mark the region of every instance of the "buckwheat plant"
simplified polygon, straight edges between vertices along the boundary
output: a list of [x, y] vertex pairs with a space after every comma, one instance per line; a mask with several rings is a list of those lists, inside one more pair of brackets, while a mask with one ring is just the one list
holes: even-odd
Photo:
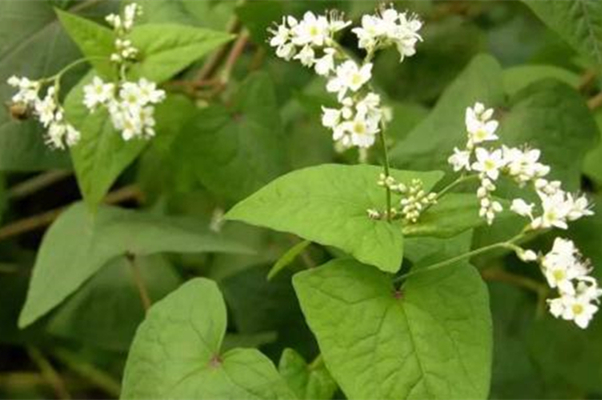
[[[586, 328], [597, 310], [602, 291], [594, 278], [589, 275], [591, 268], [589, 262], [582, 257], [572, 241], [556, 237], [552, 250], [544, 255], [517, 245], [530, 235], [555, 228], [568, 229], [568, 223], [593, 214], [589, 200], [582, 194], [572, 194], [563, 190], [561, 182], [546, 179], [551, 168], [540, 162], [541, 151], [527, 146], [513, 147], [498, 144], [497, 130], [500, 123], [493, 118], [494, 110], [478, 102], [472, 107], [466, 108], [465, 119], [467, 138], [464, 148], [454, 148], [448, 162], [455, 172], [462, 173], [457, 179], [437, 193], [425, 191], [423, 181], [414, 178], [409, 184], [397, 182], [390, 172], [385, 136], [388, 113], [371, 85], [373, 58], [378, 51], [394, 46], [399, 53], [401, 62], [415, 54], [422, 24], [416, 16], [397, 11], [391, 6], [383, 6], [373, 15], [363, 15], [360, 26], [351, 29], [358, 39], [358, 47], [366, 53], [361, 62], [349, 55], [336, 40], [336, 34], [352, 24], [335, 11], [320, 16], [308, 11], [300, 21], [291, 16], [284, 17], [281, 23], [271, 30], [270, 45], [276, 48], [277, 56], [288, 61], [297, 60], [304, 66], [313, 69], [316, 74], [325, 78], [327, 91], [335, 95], [340, 107], [334, 108], [323, 107], [322, 124], [331, 131], [336, 145], [344, 149], [356, 147], [361, 150], [372, 147], [379, 136], [383, 157], [383, 171], [376, 183], [385, 189], [386, 207], [385, 211], [372, 208], [366, 210], [367, 218], [408, 225], [419, 223], [421, 215], [457, 186], [472, 179], [480, 182], [476, 195], [480, 206], [479, 215], [490, 226], [504, 209], [502, 202], [494, 197], [499, 179], [507, 179], [522, 189], [532, 191], [539, 199], [538, 205], [517, 197], [512, 202], [509, 210], [530, 220], [519, 234], [507, 241], [496, 243], [397, 277], [394, 281], [404, 281], [411, 275], [444, 267], [460, 260], [498, 248], [511, 249], [523, 262], [537, 262], [551, 289], [558, 290], [559, 297], [547, 301], [552, 316], [574, 321], [580, 328]], [[393, 206], [393, 196], [398, 196], [397, 206]]]
[[[119, 79], [115, 82], [105, 82], [98, 76], [94, 77], [91, 83], [84, 87], [84, 105], [92, 112], [101, 107], [105, 107], [109, 112], [113, 126], [120, 132], [125, 141], [137, 137], [149, 138], [155, 135], [154, 106], [164, 100], [165, 92], [157, 88], [156, 84], [145, 79], [134, 82], [127, 81], [126, 75], [129, 65], [135, 61], [139, 52], [127, 37], [134, 26], [136, 17], [143, 12], [138, 4], [133, 3], [124, 7], [121, 15], [111, 14], [105, 18], [115, 32], [115, 51], [107, 61], [111, 61], [118, 72]], [[65, 120], [63, 108], [59, 100], [61, 78], [73, 68], [92, 59], [90, 57], [77, 60], [67, 66], [54, 76], [37, 80], [14, 76], [8, 79], [8, 84], [19, 90], [12, 98], [12, 106], [24, 109], [26, 113], [31, 114], [47, 129], [45, 141], [52, 149], [62, 149], [76, 145], [80, 139], [81, 133]]]

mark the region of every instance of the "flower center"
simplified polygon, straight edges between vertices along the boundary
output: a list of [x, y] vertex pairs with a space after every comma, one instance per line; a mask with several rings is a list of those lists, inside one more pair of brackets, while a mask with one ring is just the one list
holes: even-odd
[[579, 315], [583, 313], [584, 309], [582, 305], [580, 304], [576, 304], [572, 306], [572, 310], [575, 315]]

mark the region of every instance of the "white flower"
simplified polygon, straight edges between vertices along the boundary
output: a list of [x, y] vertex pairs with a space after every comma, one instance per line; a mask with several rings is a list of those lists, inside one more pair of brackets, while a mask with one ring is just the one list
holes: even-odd
[[94, 110], [98, 104], [103, 104], [113, 98], [114, 94], [114, 84], [110, 83], [104, 83], [104, 81], [97, 76], [95, 76], [90, 84], [86, 85], [83, 89], [84, 93], [84, 104], [89, 110]]
[[44, 99], [35, 101], [34, 108], [40, 122], [44, 127], [48, 127], [56, 118], [55, 113], [58, 109], [58, 105], [56, 102], [56, 91], [55, 87], [50, 87]]
[[561, 296], [562, 306], [562, 312], [561, 317], [566, 320], [573, 320], [580, 328], [585, 329], [589, 324], [594, 314], [598, 311], [598, 307], [590, 302], [589, 298], [582, 296]]
[[38, 98], [38, 93], [41, 87], [40, 82], [36, 81], [32, 81], [25, 77], [20, 78], [15, 76], [11, 76], [6, 82], [11, 86], [19, 89], [17, 93], [11, 99], [13, 103], [23, 103], [29, 105], [36, 101]]
[[569, 193], [567, 193], [567, 202], [570, 206], [568, 211], [567, 218], [570, 221], [574, 221], [584, 216], [590, 216], [594, 214], [589, 203], [588, 199], [584, 196], [580, 196], [575, 198]]
[[517, 182], [521, 183], [537, 180], [548, 174], [551, 169], [547, 166], [538, 162], [541, 153], [540, 150], [534, 149], [528, 149], [523, 151], [517, 148], [509, 148], [505, 146], [502, 146], [505, 160], [509, 175], [513, 177]]
[[330, 35], [330, 25], [325, 16], [317, 16], [309, 11], [304, 14], [303, 19], [296, 25], [292, 29], [293, 36], [292, 39], [293, 44], [299, 46], [303, 46], [307, 44], [321, 47], [325, 44]]
[[327, 91], [339, 93], [338, 94], [339, 101], [343, 99], [348, 89], [350, 89], [354, 92], [358, 91], [371, 77], [372, 64], [368, 63], [360, 67], [352, 60], [348, 60], [336, 68], [336, 75], [330, 79], [327, 85]]
[[574, 295], [575, 289], [572, 280], [586, 276], [590, 272], [587, 262], [582, 261], [581, 257], [573, 242], [562, 238], [555, 238], [552, 250], [542, 257], [541, 265], [545, 276], [551, 288], [557, 288], [563, 293]]
[[489, 177], [490, 179], [495, 180], [499, 177], [500, 169], [504, 166], [504, 162], [501, 149], [498, 149], [490, 152], [483, 148], [477, 148], [475, 151], [477, 161], [472, 165], [472, 169], [482, 173]]
[[364, 148], [370, 147], [374, 144], [376, 135], [379, 131], [378, 122], [372, 119], [366, 119], [358, 113], [354, 119], [354, 120], [343, 123], [344, 129], [351, 135], [351, 143], [356, 146]]
[[324, 55], [320, 58], [315, 61], [315, 70], [318, 75], [325, 76], [331, 73], [334, 69], [335, 64], [334, 63], [334, 55], [336, 54], [336, 50], [332, 48], [326, 48], [324, 51]]
[[471, 153], [466, 150], [459, 150], [458, 148], [454, 148], [454, 154], [448, 158], [448, 163], [452, 165], [455, 172], [462, 170], [470, 171], [470, 159]]
[[542, 202], [543, 212], [541, 216], [534, 219], [531, 224], [532, 228], [537, 229], [545, 229], [553, 227], [564, 229], [568, 228], [566, 221], [568, 215], [573, 205], [566, 201], [564, 191], [559, 191], [556, 193], [549, 196], [539, 192], [538, 193]]
[[494, 134], [500, 124], [495, 120], [490, 120], [493, 114], [493, 109], [485, 109], [483, 104], [478, 102], [472, 107], [467, 107], [465, 114], [465, 123], [467, 131], [469, 134], [470, 143], [477, 144], [487, 141], [497, 140], [498, 136]]
[[308, 45], [307, 45], [302, 48], [302, 49], [297, 55], [292, 58], [300, 60], [301, 64], [307, 67], [312, 67], [316, 61], [315, 58], [315, 53], [313, 49]]
[[286, 60], [289, 61], [293, 58], [296, 53], [296, 49], [294, 45], [291, 43], [287, 43], [277, 48], [276, 53], [277, 56]]
[[138, 81], [138, 93], [140, 97], [142, 104], [157, 104], [161, 102], [165, 99], [165, 91], [158, 89], [156, 83], [143, 78]]
[[533, 218], [532, 215], [533, 209], [535, 205], [534, 203], [528, 203], [522, 199], [518, 198], [513, 200], [511, 205], [510, 210], [519, 215], [524, 217], [528, 217]]
[[341, 119], [341, 111], [336, 109], [322, 107], [323, 114], [322, 115], [322, 125], [328, 128], [335, 128], [340, 123]]

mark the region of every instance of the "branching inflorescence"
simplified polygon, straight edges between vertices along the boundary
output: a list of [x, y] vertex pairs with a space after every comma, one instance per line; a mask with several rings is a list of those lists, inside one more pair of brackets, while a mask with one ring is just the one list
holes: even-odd
[[[113, 29], [115, 34], [114, 51], [106, 61], [110, 61], [115, 67], [118, 77], [117, 82], [105, 82], [96, 75], [90, 84], [85, 86], [83, 103], [92, 113], [101, 107], [107, 108], [114, 128], [120, 132], [125, 141], [137, 137], [148, 138], [154, 136], [155, 132], [154, 106], [164, 100], [165, 92], [157, 88], [156, 84], [143, 78], [135, 82], [128, 81], [126, 76], [129, 65], [136, 61], [139, 52], [128, 38], [134, 26], [136, 17], [141, 14], [141, 7], [135, 3], [125, 6], [121, 15], [111, 14], [105, 18]], [[47, 130], [46, 143], [52, 148], [62, 149], [76, 145], [81, 137], [81, 133], [65, 120], [63, 108], [59, 100], [61, 78], [70, 69], [89, 59], [82, 59], [74, 62], [52, 77], [33, 80], [23, 77], [12, 76], [7, 82], [12, 86], [18, 88], [18, 92], [12, 97], [12, 103], [32, 113]]]

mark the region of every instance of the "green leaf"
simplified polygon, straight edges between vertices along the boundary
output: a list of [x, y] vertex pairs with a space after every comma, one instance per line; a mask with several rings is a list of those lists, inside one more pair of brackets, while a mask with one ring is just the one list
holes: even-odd
[[[7, 79], [13, 75], [21, 75], [36, 79], [54, 74], [67, 63], [76, 58], [78, 51], [57, 21], [55, 12], [50, 3], [46, 1], [35, 1], [5, 0], [0, 2], [0, 103], [5, 104], [15, 93], [15, 89], [7, 84]], [[71, 166], [68, 156], [63, 152], [52, 150], [45, 145], [43, 137], [45, 130], [35, 120], [17, 121], [11, 117], [7, 107], [0, 106], [0, 170], [19, 171], [31, 171], [55, 168], [67, 168]]]
[[144, 77], [155, 82], [163, 82], [178, 73], [191, 64], [219, 46], [231, 40], [233, 36], [225, 33], [206, 29], [174, 24], [144, 24], [134, 28], [130, 36], [134, 46], [140, 50], [140, 61], [133, 65], [129, 71], [129, 76], [134, 78]]
[[523, 0], [543, 22], [560, 35], [563, 39], [596, 67], [602, 68], [602, 3], [597, 0], [551, 0], [545, 1]]
[[274, 277], [281, 271], [288, 266], [310, 245], [311, 245], [311, 241], [304, 240], [296, 244], [283, 254], [277, 261], [271, 269], [268, 274], [267, 279], [270, 280]]
[[316, 336], [327, 368], [349, 399], [454, 399], [459, 398], [486, 399], [489, 389], [492, 346], [492, 333], [487, 291], [477, 271], [468, 264], [458, 263], [439, 270], [415, 275], [407, 280], [400, 290], [396, 291], [389, 276], [352, 260], [338, 259], [318, 268], [297, 274], [294, 278], [294, 285], [309, 326]]
[[169, 398], [174, 399], [278, 399], [294, 399], [293, 395], [268, 358], [255, 349], [235, 349], [222, 353], [221, 349], [226, 329], [226, 306], [216, 284], [206, 279], [196, 277], [152, 307], [146, 319], [139, 328], [131, 348], [125, 368], [121, 399]]
[[430, 114], [413, 130], [407, 135], [405, 139], [396, 144], [390, 152], [391, 162], [395, 167], [422, 170], [438, 169], [449, 170], [447, 159], [453, 151], [454, 146], [464, 146], [466, 141], [464, 118], [466, 107], [472, 106], [477, 100], [492, 108], [502, 104], [504, 97], [502, 73], [502, 69], [495, 59], [486, 55], [481, 55], [474, 58], [462, 73], [445, 91]]
[[[137, 328], [144, 318], [145, 313], [137, 287], [133, 278], [129, 261], [124, 256], [108, 261], [98, 272], [82, 285], [80, 289], [60, 305], [51, 316], [45, 330], [55, 336], [95, 347], [126, 353], [135, 334]], [[148, 257], [137, 257], [136, 262], [140, 270], [142, 279], [152, 302], [156, 302], [178, 287], [183, 282], [172, 265], [162, 256], [155, 255]]]
[[221, 238], [213, 234], [185, 225], [178, 221], [164, 217], [106, 206], [101, 207], [95, 215], [90, 214], [82, 203], [78, 203], [67, 210], [55, 221], [44, 236], [35, 264], [26, 301], [20, 316], [19, 325], [24, 328], [55, 307], [76, 290], [110, 260], [128, 253], [140, 256], [164, 252], [196, 253], [201, 252], [245, 252], [246, 248]]
[[296, 395], [298, 399], [311, 400], [331, 400], [338, 387], [322, 361], [316, 365], [308, 365], [304, 358], [292, 349], [288, 348], [283, 351], [278, 368], [280, 373], [291, 389]]
[[282, 125], [271, 79], [266, 73], [254, 73], [241, 86], [231, 107], [213, 105], [199, 111], [196, 117], [192, 119], [179, 139], [177, 150], [191, 160], [199, 180], [215, 194], [226, 199], [237, 201], [249, 195], [288, 170]]
[[122, 171], [132, 163], [148, 143], [146, 140], [136, 139], [124, 141], [119, 132], [115, 130], [106, 109], [99, 109], [91, 113], [83, 103], [83, 87], [91, 81], [95, 74], [92, 70], [69, 94], [65, 102], [66, 117], [81, 133], [80, 141], [70, 149], [79, 187], [86, 203], [91, 210], [95, 210]]
[[88, 19], [80, 17], [71, 13], [61, 11], [57, 9], [56, 11], [62, 25], [71, 38], [77, 45], [83, 54], [103, 78], [108, 79], [113, 78], [115, 74], [114, 64], [111, 63], [110, 56], [114, 49], [114, 45], [115, 35], [113, 31]]
[[[368, 217], [366, 210], [371, 208], [386, 209], [384, 189], [375, 184], [382, 169], [376, 166], [362, 165], [349, 166], [343, 165], [327, 164], [295, 171], [277, 179], [237, 205], [227, 213], [226, 218], [295, 234], [307, 240], [329, 246], [334, 246], [350, 254], [362, 262], [376, 266], [384, 271], [395, 272], [400, 268], [403, 255], [403, 239], [400, 222], [389, 223], [382, 220], [373, 220]], [[439, 172], [417, 172], [392, 170], [391, 175], [405, 184], [416, 178], [423, 180], [425, 190], [430, 190], [443, 174]]]

